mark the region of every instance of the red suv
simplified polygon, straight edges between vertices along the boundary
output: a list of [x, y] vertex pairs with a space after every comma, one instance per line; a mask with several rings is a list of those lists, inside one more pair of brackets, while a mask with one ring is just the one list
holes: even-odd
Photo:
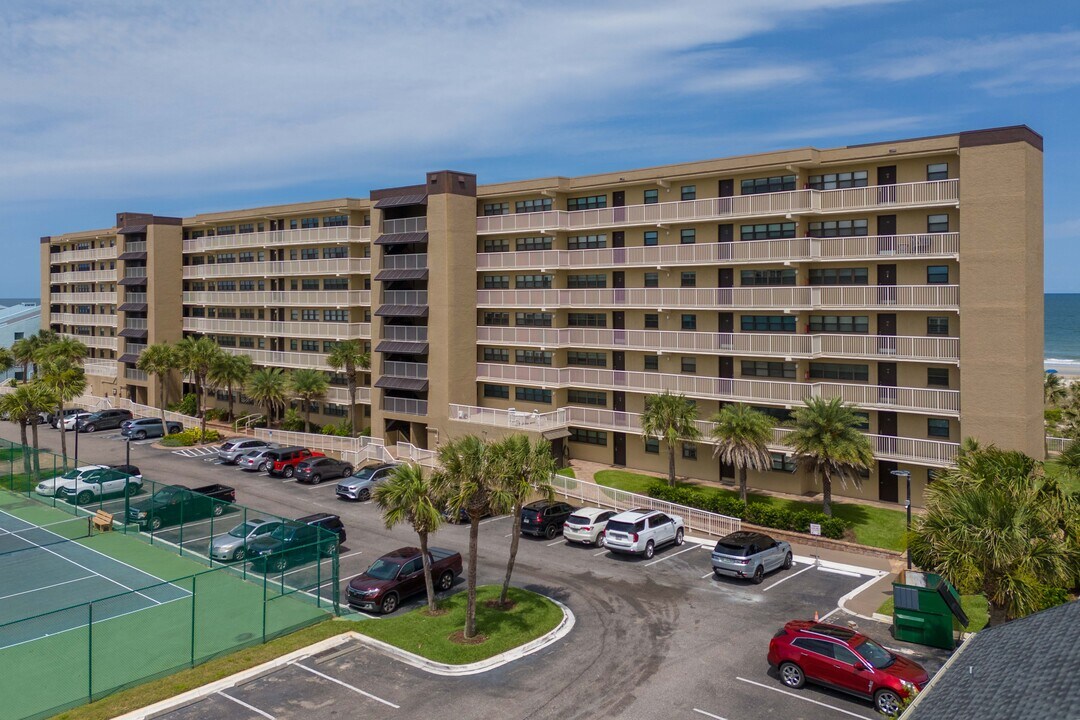
[[896, 655], [862, 634], [844, 627], [811, 621], [790, 621], [770, 641], [768, 656], [769, 665], [777, 669], [782, 683], [796, 690], [809, 681], [873, 701], [876, 709], [886, 715], [893, 716], [899, 713], [901, 699], [923, 688], [929, 680], [928, 674], [919, 664]]
[[300, 447], [286, 447], [268, 451], [265, 456], [268, 473], [272, 476], [282, 476], [290, 479], [295, 473], [296, 466], [301, 462], [312, 457], [323, 457], [324, 453]]

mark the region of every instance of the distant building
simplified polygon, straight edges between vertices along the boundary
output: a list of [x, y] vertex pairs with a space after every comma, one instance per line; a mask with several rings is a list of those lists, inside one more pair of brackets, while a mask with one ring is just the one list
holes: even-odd
[[[41, 305], [23, 302], [9, 307], [0, 308], [0, 347], [10, 347], [17, 340], [37, 333], [41, 326]], [[23, 373], [21, 367], [0, 374], [0, 382], [12, 378], [23, 379]]]

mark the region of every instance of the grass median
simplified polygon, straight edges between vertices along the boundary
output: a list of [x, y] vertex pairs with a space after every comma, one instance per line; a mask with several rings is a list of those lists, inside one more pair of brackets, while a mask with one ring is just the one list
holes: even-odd
[[562, 609], [545, 596], [517, 588], [510, 588], [509, 596], [514, 606], [507, 610], [489, 606], [488, 601], [498, 600], [501, 588], [497, 586], [482, 586], [477, 588], [477, 632], [485, 638], [480, 642], [471, 645], [452, 638], [464, 628], [467, 597], [464, 590], [439, 603], [442, 614], [429, 616], [424, 607], [402, 615], [359, 624], [357, 632], [434, 661], [449, 664], [465, 664], [484, 660], [529, 642], [551, 631], [562, 621]]

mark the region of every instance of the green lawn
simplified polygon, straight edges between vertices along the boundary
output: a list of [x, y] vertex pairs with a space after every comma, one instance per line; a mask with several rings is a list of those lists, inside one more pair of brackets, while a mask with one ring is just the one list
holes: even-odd
[[426, 616], [426, 606], [403, 615], [360, 624], [356, 631], [437, 662], [452, 664], [464, 664], [479, 661], [501, 653], [540, 637], [555, 628], [562, 619], [562, 610], [546, 597], [525, 590], [510, 588], [510, 597], [516, 604], [510, 611], [504, 611], [487, 607], [484, 601], [498, 598], [501, 588], [497, 586], [482, 586], [477, 589], [477, 631], [487, 639], [476, 645], [459, 644], [450, 640], [450, 636], [464, 628], [466, 600], [466, 592], [460, 592], [441, 602], [439, 607], [449, 611], [435, 617]]
[[1066, 492], [1075, 493], [1080, 493], [1080, 476], [1066, 471], [1061, 465], [1058, 460], [1049, 460], [1045, 462], [1044, 467], [1047, 476], [1056, 478]]
[[[969, 620], [969, 624], [965, 631], [970, 632], [977, 632], [985, 627], [989, 618], [988, 604], [985, 597], [981, 595], [962, 595], [961, 600], [961, 605]], [[894, 607], [894, 598], [890, 595], [878, 609], [878, 613], [892, 617]]]
[[[858, 543], [869, 546], [902, 551], [905, 547], [904, 538], [907, 517], [904, 512], [850, 502], [833, 500], [833, 515], [848, 522]], [[595, 474], [595, 481], [599, 484], [640, 494], [647, 494], [648, 487], [659, 478], [621, 470], [603, 470]], [[820, 502], [796, 501], [751, 492], [748, 496], [748, 503], [765, 503], [790, 510], [820, 510]], [[737, 492], [716, 486], [680, 482], [680, 486], [693, 488], [708, 493], [737, 497]]]
[[572, 478], [576, 478], [575, 470], [571, 467], [567, 467], [561, 469], [557, 471], [557, 474], [568, 477]]

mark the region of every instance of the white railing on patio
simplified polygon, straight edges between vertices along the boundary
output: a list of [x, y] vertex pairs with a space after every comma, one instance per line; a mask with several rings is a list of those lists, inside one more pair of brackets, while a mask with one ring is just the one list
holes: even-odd
[[540, 431], [564, 427], [568, 424], [568, 411], [575, 408], [563, 408], [552, 412], [540, 413], [510, 409], [506, 410], [458, 404], [449, 404], [449, 416], [451, 420], [501, 427], [530, 429]]
[[1064, 438], [1051, 436], [1045, 436], [1047, 453], [1059, 454], [1064, 451], [1067, 446], [1074, 441], [1068, 438]]
[[268, 231], [252, 233], [212, 236], [183, 240], [183, 253], [190, 253], [230, 248], [255, 247], [259, 248], [276, 247], [299, 244], [341, 243], [346, 242], [365, 242], [370, 240], [370, 226], [339, 226], [320, 228]]
[[390, 412], [421, 416], [426, 416], [428, 411], [428, 401], [419, 399], [391, 397], [383, 397], [383, 410]]

